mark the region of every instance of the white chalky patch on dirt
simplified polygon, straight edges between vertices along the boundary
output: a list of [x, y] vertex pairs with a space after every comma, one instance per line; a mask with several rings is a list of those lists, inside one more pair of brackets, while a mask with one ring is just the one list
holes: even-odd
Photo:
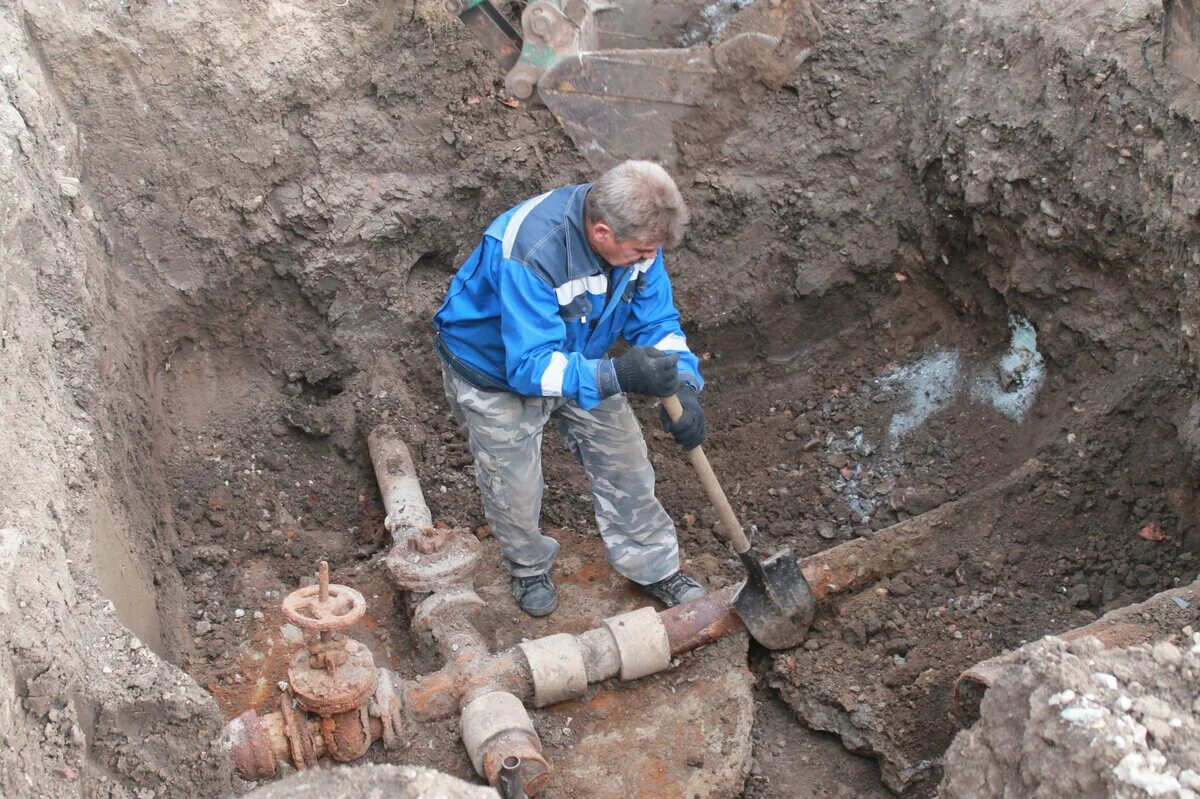
[[1001, 357], [994, 372], [979, 379], [973, 388], [973, 395], [978, 399], [989, 403], [1002, 413], [1017, 422], [1022, 421], [1035, 400], [1045, 377], [1045, 361], [1037, 346], [1037, 335], [1031, 323], [1023, 318], [1014, 316], [1009, 319], [1011, 336], [1009, 349]]
[[882, 378], [881, 383], [898, 385], [907, 398], [907, 409], [894, 415], [889, 426], [888, 438], [897, 439], [918, 428], [934, 413], [950, 403], [957, 391], [960, 371], [960, 357], [958, 351], [952, 350], [932, 354], [912, 364], [905, 366]]

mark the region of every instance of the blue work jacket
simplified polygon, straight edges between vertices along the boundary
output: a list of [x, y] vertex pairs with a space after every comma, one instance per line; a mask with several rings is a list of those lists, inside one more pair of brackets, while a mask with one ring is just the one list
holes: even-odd
[[620, 391], [611, 361], [603, 357], [620, 337], [633, 346], [645, 345], [680, 353], [680, 379], [700, 390], [703, 386], [696, 357], [687, 347], [660, 249], [655, 257], [626, 267], [608, 268], [588, 244], [582, 208], [590, 183], [559, 188], [526, 201], [493, 220], [477, 247], [454, 276], [445, 300], [435, 317], [438, 353], [454, 374], [483, 390], [507, 391], [530, 397], [569, 397], [585, 409]]

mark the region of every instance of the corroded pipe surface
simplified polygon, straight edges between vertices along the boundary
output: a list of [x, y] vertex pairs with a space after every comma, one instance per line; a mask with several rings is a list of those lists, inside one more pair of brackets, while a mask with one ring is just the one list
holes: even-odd
[[409, 448], [393, 427], [381, 424], [368, 435], [368, 448], [387, 515], [386, 525], [396, 538], [411, 536], [432, 525], [432, 518], [424, 497]]
[[744, 627], [732, 608], [731, 603], [740, 585], [734, 585], [666, 610], [659, 615], [666, 630], [671, 652], [673, 657], [714, 642]]
[[[416, 627], [436, 640], [446, 663], [439, 671], [397, 684], [389, 681], [386, 693], [394, 698], [395, 712], [381, 722], [373, 701], [367, 723], [370, 729], [345, 730], [345, 742], [334, 741], [338, 751], [355, 752], [371, 741], [396, 738], [400, 705], [415, 721], [430, 722], [454, 716], [469, 702], [492, 691], [511, 694], [527, 706], [534, 703], [534, 684], [526, 656], [517, 646], [493, 655], [470, 620], [471, 602], [432, 603]], [[941, 508], [862, 539], [848, 542], [801, 560], [800, 566], [817, 600], [854, 589], [911, 566], [948, 516]], [[273, 774], [276, 759], [311, 761], [330, 752], [319, 725], [294, 713], [278, 712], [259, 718], [247, 713], [229, 725], [240, 774]], [[417, 535], [431, 522], [407, 447], [392, 428], [379, 427], [370, 436], [371, 453], [394, 533], [400, 537]], [[659, 614], [672, 658], [744, 629], [731, 604], [740, 586], [735, 584]], [[589, 685], [619, 676], [622, 666], [619, 649], [610, 629], [602, 626], [576, 636]], [[393, 555], [406, 557], [406, 562], [437, 555], [443, 542], [430, 539], [428, 548], [397, 547]], [[517, 756], [537, 762], [532, 751], [495, 752], [498, 759], [488, 759], [487, 777], [494, 782], [504, 757]], [[448, 585], [432, 586], [452, 598]], [[1115, 636], [1123, 628], [1113, 625], [1109, 632]], [[337, 726], [325, 723], [331, 736]], [[471, 593], [460, 586], [458, 593]]]
[[801, 569], [817, 600], [832, 595], [858, 589], [882, 577], [904, 570], [917, 560], [920, 548], [938, 535], [943, 524], [949, 515], [942, 507], [879, 531], [869, 537], [852, 540], [815, 554], [800, 561]]
[[[487, 690], [502, 690], [513, 694], [529, 705], [533, 700], [533, 686], [525, 658], [517, 647], [492, 656], [471, 653], [437, 672], [405, 684], [405, 707], [418, 721], [435, 721], [457, 714], [463, 698]], [[918, 545], [931, 537], [937, 525], [905, 523], [871, 536], [839, 545], [801, 560], [800, 565], [816, 597], [826, 597], [859, 588], [883, 576], [906, 568], [916, 558]], [[672, 658], [745, 629], [730, 604], [740, 585], [733, 585], [664, 611], [659, 616], [667, 632]], [[577, 635], [584, 654], [589, 684], [616, 677], [621, 667], [608, 631], [602, 627]]]

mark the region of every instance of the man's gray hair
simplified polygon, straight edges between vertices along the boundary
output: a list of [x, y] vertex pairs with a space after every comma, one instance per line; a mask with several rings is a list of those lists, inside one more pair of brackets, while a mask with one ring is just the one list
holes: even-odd
[[633, 240], [659, 244], [668, 249], [675, 246], [681, 240], [689, 218], [688, 208], [674, 180], [660, 165], [647, 161], [627, 160], [605, 172], [592, 186], [586, 197], [584, 211], [585, 221], [589, 224], [602, 220], [612, 228], [616, 239], [623, 241]]

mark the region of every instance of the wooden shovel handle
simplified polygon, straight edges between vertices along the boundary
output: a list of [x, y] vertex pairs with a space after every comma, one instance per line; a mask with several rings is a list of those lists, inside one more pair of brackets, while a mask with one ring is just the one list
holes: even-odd
[[[697, 446], [687, 453], [711, 503], [717, 512], [723, 531], [738, 555], [742, 554], [750, 550], [750, 544], [737, 517], [728, 500], [701, 446]], [[675, 394], [660, 399], [671, 421], [677, 421], [683, 416], [683, 408]]]

